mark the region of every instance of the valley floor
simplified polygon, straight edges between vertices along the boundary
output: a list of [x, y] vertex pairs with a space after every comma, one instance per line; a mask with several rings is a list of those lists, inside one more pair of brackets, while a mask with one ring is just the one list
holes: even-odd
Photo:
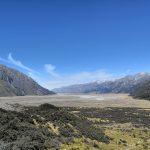
[[[104, 94], [102, 95], [63, 95], [41, 96], [14, 97], [0, 98], [0, 106], [4, 109], [0, 109], [0, 150], [34, 150], [32, 149], [41, 150], [150, 150], [150, 101], [141, 100], [137, 100], [125, 94]], [[50, 104], [42, 104], [44, 103], [50, 103]], [[53, 104], [56, 106], [50, 105]]]
[[134, 99], [126, 94], [98, 94], [96, 95], [92, 94], [88, 95], [84, 94], [71, 95], [67, 94], [57, 94], [59, 95], [41, 96], [25, 96], [19, 97], [21, 96], [15, 97], [0, 97], [0, 108], [8, 109], [12, 109], [12, 106], [10, 105], [18, 104], [26, 106], [37, 106], [44, 103], [48, 103], [52, 104], [56, 106], [63, 107], [96, 107], [100, 108], [109, 107], [133, 107], [146, 108], [150, 108], [150, 101], [146, 100], [140, 100]]

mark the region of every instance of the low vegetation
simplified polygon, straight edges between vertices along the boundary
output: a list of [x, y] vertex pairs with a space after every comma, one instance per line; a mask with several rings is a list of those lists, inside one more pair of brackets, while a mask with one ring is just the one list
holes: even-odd
[[83, 136], [92, 140], [95, 140], [100, 141], [105, 143], [109, 143], [110, 138], [104, 134], [103, 130], [99, 127], [94, 127], [91, 122], [86, 119], [87, 118], [76, 116], [78, 115], [73, 114], [69, 111], [66, 111], [66, 109], [58, 108], [52, 105], [48, 104], [43, 104], [42, 106], [36, 107], [24, 108], [26, 109], [22, 112], [8, 111], [1, 109], [0, 110], [0, 138], [1, 144], [0, 149], [5, 150], [28, 150], [37, 150], [60, 149], [62, 144], [68, 144], [73, 142], [74, 138], [78, 138]]
[[150, 143], [149, 139], [150, 135], [150, 109], [126, 108], [67, 108], [59, 108], [49, 104], [44, 104], [38, 107], [25, 107], [21, 112], [13, 111], [7, 111], [0, 108], [0, 150], [60, 150], [58, 149], [67, 150], [120, 150], [124, 150], [125, 148], [131, 150], [137, 150], [150, 149]]

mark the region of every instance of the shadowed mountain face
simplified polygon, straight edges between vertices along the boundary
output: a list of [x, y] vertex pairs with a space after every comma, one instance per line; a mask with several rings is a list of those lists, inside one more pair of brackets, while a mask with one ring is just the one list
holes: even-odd
[[0, 96], [16, 96], [33, 95], [45, 95], [54, 94], [54, 92], [48, 90], [42, 87], [38, 84], [32, 79], [29, 77], [18, 71], [7, 67], [3, 65], [0, 65]]
[[145, 99], [150, 100], [150, 80], [148, 80], [142, 83], [143, 84], [138, 84], [135, 89], [131, 92], [131, 95], [136, 98]]
[[141, 85], [146, 82], [149, 81], [150, 81], [150, 74], [148, 73], [139, 73], [139, 74], [127, 76], [120, 79], [116, 79], [115, 81], [95, 82], [90, 83], [86, 84], [74, 85], [66, 87], [56, 89], [52, 90], [59, 93], [131, 93], [135, 90], [137, 86]]

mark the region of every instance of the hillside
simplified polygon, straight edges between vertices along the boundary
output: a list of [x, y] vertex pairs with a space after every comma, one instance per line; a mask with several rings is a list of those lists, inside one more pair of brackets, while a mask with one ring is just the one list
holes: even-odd
[[150, 80], [146, 81], [141, 84], [137, 85], [138, 86], [134, 89], [135, 90], [131, 92], [131, 95], [136, 98], [145, 99], [150, 100], [150, 81], [148, 81]]
[[107, 81], [103, 82], [97, 81], [99, 82], [86, 83], [88, 84], [73, 85], [66, 87], [59, 88], [57, 89], [53, 89], [53, 91], [60, 93], [131, 93], [136, 87], [138, 85], [145, 82], [150, 80], [150, 74], [148, 73], [139, 73], [135, 75], [126, 76], [122, 78], [114, 80], [115, 81]]
[[33, 95], [45, 95], [54, 94], [54, 92], [48, 90], [42, 87], [31, 78], [20, 72], [14, 69], [9, 68], [3, 65], [0, 65], [0, 96], [16, 96]]

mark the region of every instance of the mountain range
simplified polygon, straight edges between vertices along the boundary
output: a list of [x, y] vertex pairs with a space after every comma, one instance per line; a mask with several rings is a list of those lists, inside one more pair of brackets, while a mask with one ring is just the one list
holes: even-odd
[[54, 89], [51, 91], [42, 87], [35, 81], [31, 78], [24, 74], [14, 69], [8, 67], [4, 65], [0, 65], [0, 96], [15, 96], [36, 95], [48, 95], [58, 93], [95, 93], [99, 94], [104, 93], [128, 93], [134, 97], [136, 98], [145, 99], [149, 99], [150, 101], [150, 73], [140, 73], [133, 75], [129, 75], [115, 80], [103, 81], [97, 81], [89, 83], [73, 85], [65, 87]]
[[49, 90], [42, 87], [36, 82], [31, 78], [24, 74], [14, 69], [12, 69], [4, 65], [0, 65], [0, 96], [16, 96], [33, 95], [44, 95], [55, 94], [54, 92], [50, 91]]
[[135, 97], [144, 98], [148, 99], [150, 96], [149, 92], [150, 94], [150, 73], [139, 73], [134, 75], [130, 75], [111, 81], [102, 81], [104, 82], [99, 81], [83, 84], [73, 85], [65, 87], [54, 89], [53, 90], [54, 92], [61, 93], [128, 93]]

